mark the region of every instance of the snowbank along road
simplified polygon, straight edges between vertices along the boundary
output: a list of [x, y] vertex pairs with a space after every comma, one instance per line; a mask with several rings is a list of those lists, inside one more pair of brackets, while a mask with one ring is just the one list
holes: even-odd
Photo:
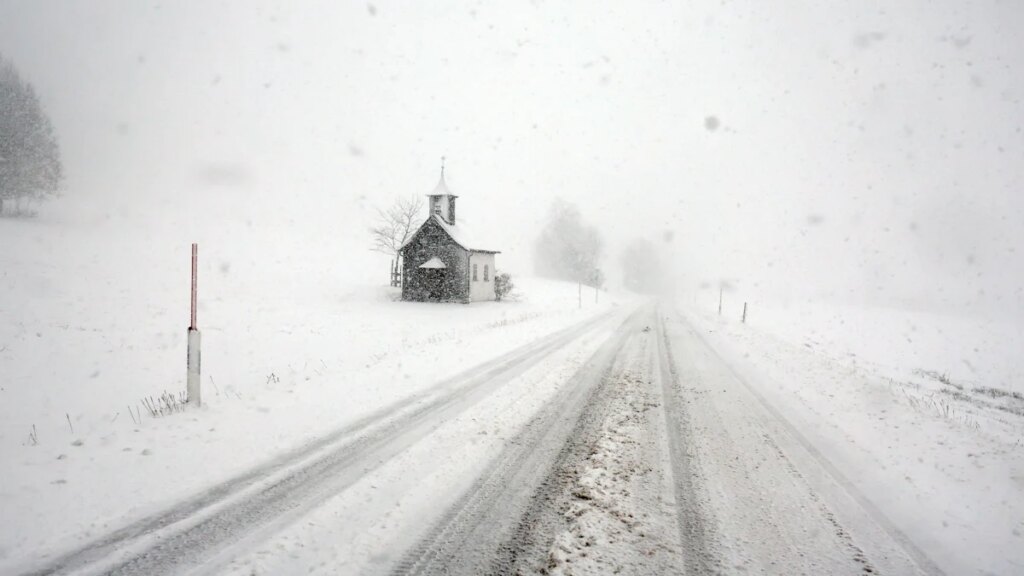
[[624, 319], [624, 313], [603, 316], [538, 341], [445, 382], [176, 507], [118, 531], [38, 569], [33, 573], [297, 573], [495, 574], [726, 573], [813, 574], [938, 574], [942, 571], [852, 485], [803, 436], [722, 361], [681, 316], [648, 304]]

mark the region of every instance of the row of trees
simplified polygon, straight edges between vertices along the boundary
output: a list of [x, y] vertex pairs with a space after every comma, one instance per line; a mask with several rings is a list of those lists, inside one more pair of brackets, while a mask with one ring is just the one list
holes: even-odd
[[0, 55], [0, 216], [13, 205], [16, 212], [20, 212], [25, 201], [39, 200], [54, 196], [58, 193], [63, 176], [58, 144], [51, 122], [44, 112], [39, 99], [33, 87], [22, 80], [12, 63]]
[[[600, 288], [604, 285], [606, 279], [601, 264], [604, 253], [604, 242], [597, 227], [584, 223], [579, 207], [557, 198], [552, 205], [545, 223], [535, 245], [535, 261], [536, 271], [539, 275], [551, 278], [573, 281]], [[659, 292], [667, 288], [665, 268], [659, 257], [659, 250], [650, 240], [638, 238], [630, 242], [622, 253], [620, 262], [624, 287], [636, 292], [649, 293]]]

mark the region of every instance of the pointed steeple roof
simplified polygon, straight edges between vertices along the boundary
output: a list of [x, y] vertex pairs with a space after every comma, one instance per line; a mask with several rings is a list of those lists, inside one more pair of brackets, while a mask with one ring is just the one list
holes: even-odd
[[445, 180], [443, 170], [441, 176], [437, 184], [434, 189], [430, 194], [431, 196], [438, 195], [450, 195], [454, 196], [449, 190]]
[[457, 197], [457, 196], [451, 193], [447, 186], [445, 178], [445, 172], [444, 157], [442, 157], [441, 174], [438, 182], [433, 191], [429, 194], [430, 196], [441, 195], [445, 195]]

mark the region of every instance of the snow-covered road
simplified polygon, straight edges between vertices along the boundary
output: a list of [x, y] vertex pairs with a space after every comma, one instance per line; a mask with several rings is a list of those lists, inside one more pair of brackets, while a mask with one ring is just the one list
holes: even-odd
[[670, 309], [649, 304], [634, 311], [613, 311], [548, 336], [473, 368], [219, 486], [202, 495], [130, 525], [37, 569], [35, 573], [198, 573], [607, 574], [612, 573], [937, 574], [943, 571], [782, 414], [732, 369], [685, 319]]
[[715, 571], [785, 574], [936, 574], [942, 571], [881, 513], [806, 437], [731, 368], [681, 315], [667, 315], [664, 326], [671, 377], [682, 407], [689, 443], [686, 448], [694, 462], [693, 492], [686, 497], [697, 501], [700, 518], [709, 532]]
[[437, 574], [648, 574], [652, 573], [887, 574], [941, 573], [940, 569], [859, 492], [806, 439], [731, 369], [681, 316], [648, 307], [632, 317], [578, 375], [565, 398], [534, 419], [471, 488], [397, 565], [396, 573]]

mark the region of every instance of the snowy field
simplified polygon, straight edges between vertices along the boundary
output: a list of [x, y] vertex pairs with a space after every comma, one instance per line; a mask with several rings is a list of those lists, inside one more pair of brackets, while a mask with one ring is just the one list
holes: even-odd
[[[142, 399], [184, 390], [188, 289], [188, 245], [154, 241], [182, 236], [171, 232], [174, 220], [135, 224], [45, 217], [35, 221], [0, 221], [0, 288], [5, 296], [0, 312], [0, 502], [0, 573], [118, 527], [334, 430], [469, 367], [616, 306], [606, 294], [598, 305], [587, 293], [579, 310], [575, 285], [516, 277], [516, 301], [465, 306], [397, 302], [397, 290], [351, 280], [343, 251], [311, 237], [280, 244], [228, 219], [225, 229], [201, 241], [199, 326], [203, 337], [203, 408], [155, 418], [147, 412]], [[383, 271], [387, 257], [376, 256]]]
[[[754, 304], [749, 308], [747, 324], [751, 330], [769, 332], [790, 343], [829, 357], [835, 360], [867, 365], [898, 380], [933, 381], [941, 377], [964, 389], [986, 388], [1024, 394], [1024, 356], [1018, 352], [1024, 349], [1024, 324], [1017, 318], [994, 319], [965, 315], [948, 315], [894, 308], [864, 307], [810, 303], [790, 306]], [[741, 304], [733, 303], [729, 315], [737, 318]]]
[[1022, 375], [1024, 340], [1019, 325], [890, 309], [873, 309], [819, 305], [811, 307], [750, 308], [747, 325], [737, 317], [719, 317], [714, 310], [685, 307], [687, 317], [734, 370], [802, 432], [867, 501], [861, 504], [884, 512], [895, 528], [951, 574], [1010, 574], [1024, 571], [1024, 404]]

